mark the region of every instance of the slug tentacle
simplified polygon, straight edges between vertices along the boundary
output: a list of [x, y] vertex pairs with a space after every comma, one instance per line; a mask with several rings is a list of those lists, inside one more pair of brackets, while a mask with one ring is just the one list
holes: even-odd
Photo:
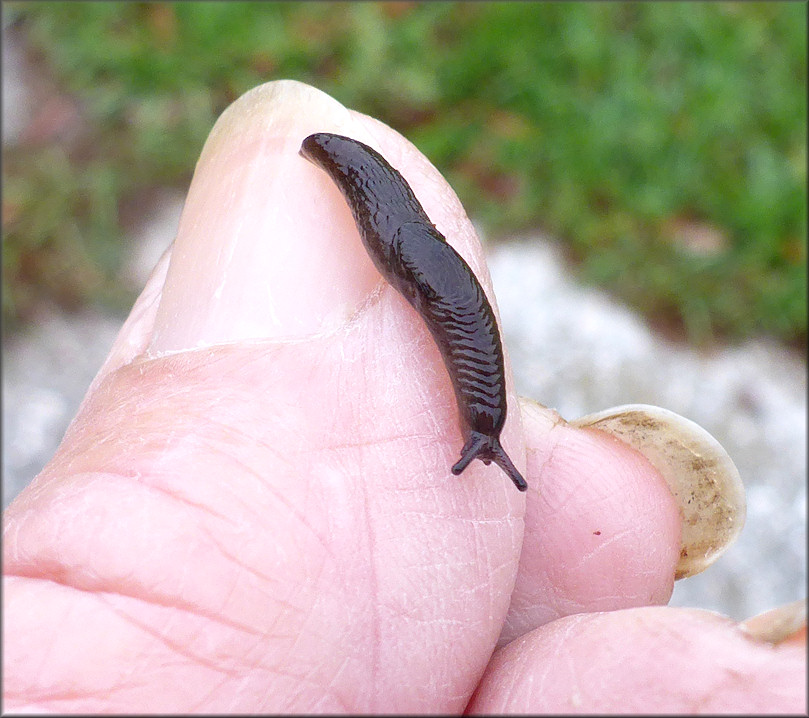
[[507, 412], [503, 351], [494, 313], [483, 289], [469, 266], [431, 222], [404, 178], [378, 152], [354, 139], [329, 133], [315, 133], [302, 142], [300, 154], [327, 172], [346, 198], [367, 251], [378, 270], [420, 314], [436, 342], [452, 382], [460, 414], [461, 428], [467, 438], [459, 461], [451, 468], [454, 474], [460, 474], [475, 457], [488, 464], [493, 461], [501, 467], [519, 490], [526, 491], [527, 484], [504, 451], [499, 440]]
[[510, 460], [496, 437], [487, 436], [478, 432], [472, 432], [461, 452], [461, 458], [451, 469], [453, 474], [459, 475], [473, 459], [478, 458], [488, 465], [493, 461], [502, 468], [520, 491], [526, 491], [527, 484], [522, 476]]

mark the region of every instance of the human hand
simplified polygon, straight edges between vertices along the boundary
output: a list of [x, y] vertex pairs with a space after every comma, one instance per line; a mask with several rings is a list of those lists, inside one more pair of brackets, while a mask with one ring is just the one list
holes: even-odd
[[552, 412], [511, 396], [503, 444], [529, 482], [527, 495], [520, 494], [498, 468], [475, 462], [458, 478], [448, 472], [463, 444], [452, 390], [437, 349], [416, 313], [378, 275], [359, 241], [349, 209], [327, 176], [297, 155], [301, 140], [315, 130], [340, 132], [375, 145], [408, 180], [433, 221], [462, 253], [493, 299], [481, 247], [455, 195], [427, 160], [392, 130], [298, 83], [280, 82], [258, 88], [231, 106], [214, 129], [200, 158], [174, 245], [156, 268], [51, 463], [6, 511], [4, 526], [5, 707], [72, 712], [480, 712], [802, 710], [805, 661], [800, 645], [772, 646], [746, 638], [731, 622], [706, 612], [664, 608], [672, 589], [680, 536], [678, 509], [663, 480], [642, 456], [604, 433], [570, 427]]

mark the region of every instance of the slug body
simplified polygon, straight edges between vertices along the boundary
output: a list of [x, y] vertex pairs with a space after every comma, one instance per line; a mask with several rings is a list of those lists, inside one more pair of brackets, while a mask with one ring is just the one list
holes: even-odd
[[408, 301], [421, 315], [439, 348], [453, 385], [466, 441], [459, 460], [451, 469], [458, 476], [476, 457], [488, 465], [493, 461], [501, 467], [521, 492], [527, 490], [527, 484], [502, 448], [499, 439], [507, 414], [503, 351], [494, 313], [480, 284], [468, 265], [431, 222], [406, 181], [378, 152], [357, 140], [329, 133], [316, 133], [303, 140], [300, 154], [327, 172], [346, 198], [365, 246], [377, 269]]

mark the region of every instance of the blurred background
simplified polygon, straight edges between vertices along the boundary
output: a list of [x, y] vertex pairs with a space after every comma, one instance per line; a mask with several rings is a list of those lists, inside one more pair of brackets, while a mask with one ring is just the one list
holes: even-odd
[[806, 258], [807, 8], [803, 3], [512, 3], [502, 2], [224, 3], [6, 2], [2, 5], [3, 71], [3, 503], [4, 507], [50, 458], [156, 259], [172, 240], [196, 159], [216, 118], [237, 96], [270, 79], [293, 78], [315, 85], [346, 105], [381, 119], [415, 143], [453, 185], [485, 242], [518, 390], [570, 418], [636, 401], [664, 406], [701, 423], [723, 443], [739, 468], [748, 493], [748, 522], [738, 543], [707, 573], [678, 583], [672, 603], [716, 609], [738, 619], [806, 595]]

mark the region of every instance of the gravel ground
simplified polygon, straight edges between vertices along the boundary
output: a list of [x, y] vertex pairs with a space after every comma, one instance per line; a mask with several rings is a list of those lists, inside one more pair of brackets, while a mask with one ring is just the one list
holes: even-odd
[[[739, 619], [806, 595], [806, 362], [777, 345], [758, 340], [706, 354], [666, 342], [649, 330], [639, 317], [604, 294], [577, 285], [570, 278], [555, 244], [543, 237], [531, 237], [497, 246], [490, 251], [490, 266], [518, 391], [558, 411], [568, 419], [620, 404], [637, 402], [663, 406], [698, 422], [720, 440], [738, 466], [747, 491], [749, 516], [739, 541], [706, 573], [677, 583], [671, 604], [710, 608]], [[36, 323], [3, 345], [3, 507], [7, 505], [53, 454], [124, 318], [87, 311], [75, 316], [46, 311]], [[123, 279], [141, 287], [150, 268], [175, 233], [182, 199], [167, 193], [129, 245], [135, 248]], [[30, 111], [19, 49], [3, 30], [3, 144], [16, 141]]]

